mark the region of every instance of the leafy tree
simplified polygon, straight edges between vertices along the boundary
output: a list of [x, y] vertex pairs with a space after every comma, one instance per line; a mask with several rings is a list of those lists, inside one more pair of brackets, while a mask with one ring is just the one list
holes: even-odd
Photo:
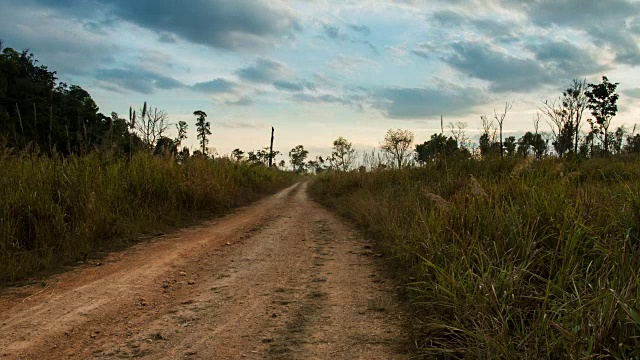
[[417, 144], [415, 148], [417, 163], [423, 164], [454, 156], [460, 149], [459, 149], [457, 141], [452, 137], [447, 138], [445, 135], [439, 134], [433, 134], [430, 139], [422, 144]]
[[592, 129], [598, 129], [599, 131], [604, 133], [604, 152], [608, 154], [609, 146], [608, 130], [611, 121], [618, 111], [617, 101], [620, 96], [615, 92], [619, 83], [611, 83], [606, 76], [603, 76], [601, 84], [588, 84], [589, 89], [585, 94], [588, 99], [588, 107], [596, 121], [591, 123]]
[[408, 130], [395, 129], [389, 129], [386, 134], [383, 142], [381, 146], [381, 149], [390, 156], [393, 162], [397, 164], [398, 169], [402, 168], [403, 165], [410, 156], [410, 152], [409, 150], [414, 140], [414, 134]]
[[518, 141], [517, 146], [518, 144], [517, 152], [519, 156], [526, 157], [530, 154], [533, 147], [534, 138], [534, 134], [530, 132], [526, 132]]
[[232, 151], [231, 156], [234, 161], [239, 162], [243, 160], [244, 158], [244, 152], [238, 148], [237, 148]]
[[209, 142], [208, 135], [211, 135], [210, 127], [210, 123], [206, 121], [207, 114], [204, 111], [198, 110], [193, 113], [197, 118], [196, 124], [197, 130], [197, 137], [199, 140], [200, 145], [202, 150], [202, 154], [206, 157], [207, 153], [207, 146]]
[[304, 149], [303, 145], [298, 145], [292, 149], [289, 153], [290, 162], [294, 170], [295, 171], [301, 173], [305, 172], [305, 161], [308, 155], [308, 151]]
[[547, 143], [543, 138], [542, 134], [537, 133], [527, 132], [518, 140], [517, 145], [518, 145], [517, 152], [518, 155], [525, 157], [532, 153], [537, 159], [541, 159], [547, 151]]
[[587, 106], [587, 97], [585, 93], [587, 89], [586, 80], [574, 79], [572, 85], [563, 92], [562, 103], [564, 108], [574, 127], [573, 136], [574, 140], [574, 153], [578, 153], [579, 137], [583, 114]]
[[348, 171], [352, 165], [355, 160], [355, 156], [356, 152], [352, 145], [353, 144], [343, 137], [340, 137], [334, 141], [333, 144], [332, 158], [337, 170], [342, 171]]
[[516, 154], [516, 150], [517, 144], [516, 139], [514, 136], [510, 136], [505, 139], [504, 140], [503, 146], [508, 156], [513, 156]]
[[[249, 151], [247, 154], [247, 159], [249, 163], [256, 165], [263, 165], [268, 166], [269, 162], [270, 154], [270, 150], [269, 146], [264, 148], [256, 151]], [[272, 155], [274, 159], [275, 157], [281, 153], [278, 151], [273, 151]]]
[[178, 146], [179, 147], [184, 140], [187, 139], [187, 135], [186, 135], [188, 127], [188, 124], [184, 121], [179, 121], [177, 125], [176, 124], [176, 128], [178, 131], [178, 136], [175, 140], [176, 146]]
[[614, 134], [614, 137], [612, 142], [612, 146], [614, 153], [618, 154], [622, 154], [624, 139], [627, 133], [627, 131], [623, 125], [617, 128]]
[[496, 141], [497, 128], [495, 126], [493, 120], [489, 120], [484, 114], [481, 118], [482, 130], [482, 134], [479, 139], [479, 145], [481, 156], [485, 158], [491, 156], [496, 156], [500, 154], [500, 143]]
[[627, 143], [625, 147], [625, 149], [627, 152], [636, 154], [640, 153], [640, 134], [637, 134], [633, 135], [633, 134], [627, 137]]
[[163, 136], [157, 140], [154, 152], [154, 154], [162, 156], [176, 156], [178, 152], [178, 146], [174, 140]]
[[27, 51], [19, 52], [13, 49], [0, 47], [0, 131], [0, 139], [5, 139], [5, 144], [11, 147], [46, 150], [50, 153], [56, 152], [65, 155], [73, 153], [82, 154], [92, 150], [119, 147], [118, 152], [122, 152], [125, 147], [131, 148], [130, 144], [139, 143], [137, 137], [130, 136], [128, 129], [121, 127], [122, 123], [100, 113], [98, 107], [87, 91], [78, 86], [58, 83], [55, 71], [50, 71], [45, 65], [39, 65], [33, 54]]
[[574, 142], [573, 140], [575, 128], [574, 129], [573, 121], [566, 121], [558, 134], [552, 144], [555, 150], [561, 158], [565, 153], [572, 151], [574, 147]]
[[533, 146], [534, 153], [537, 159], [541, 159], [544, 157], [548, 150], [548, 140], [545, 140], [545, 134], [543, 133], [536, 133], [534, 136], [533, 142], [532, 146]]

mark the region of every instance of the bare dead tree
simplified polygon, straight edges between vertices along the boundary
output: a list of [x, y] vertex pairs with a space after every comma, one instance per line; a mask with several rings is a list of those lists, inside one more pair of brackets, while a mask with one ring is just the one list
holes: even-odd
[[138, 131], [143, 142], [148, 148], [153, 148], [157, 142], [157, 140], [164, 136], [165, 132], [167, 131], [171, 124], [166, 113], [162, 110], [152, 106], [147, 107], [146, 101], [141, 111], [141, 116], [139, 120], [135, 125], [137, 131]]
[[481, 122], [483, 130], [483, 134], [486, 134], [487, 136], [488, 141], [491, 143], [495, 142], [497, 131], [497, 129], [494, 124], [493, 120], [489, 120], [486, 115], [482, 115], [481, 118]]
[[448, 127], [452, 134], [452, 136], [460, 148], [466, 148], [469, 141], [469, 139], [466, 135], [466, 129], [468, 125], [466, 122], [458, 121], [455, 123], [449, 122]]
[[535, 134], [536, 136], [539, 132], [539, 125], [542, 118], [542, 116], [539, 111], [536, 111], [536, 113], [533, 117], [533, 122]]
[[555, 145], [556, 143], [556, 151], [558, 151], [560, 157], [562, 157], [564, 153], [564, 148], [567, 146], [560, 145], [565, 142], [563, 138], [566, 136], [566, 129], [570, 126], [573, 132], [574, 127], [572, 123], [572, 116], [568, 110], [564, 105], [562, 99], [558, 99], [550, 102], [545, 100], [542, 107], [538, 109], [547, 117], [547, 122], [551, 129], [551, 137]]
[[500, 156], [503, 157], [503, 151], [504, 153], [503, 144], [503, 123], [505, 119], [507, 114], [512, 108], [513, 107], [514, 101], [510, 103], [506, 102], [505, 105], [504, 111], [502, 113], [498, 114], [494, 108], [494, 117], [498, 123], [499, 127], [500, 135]]

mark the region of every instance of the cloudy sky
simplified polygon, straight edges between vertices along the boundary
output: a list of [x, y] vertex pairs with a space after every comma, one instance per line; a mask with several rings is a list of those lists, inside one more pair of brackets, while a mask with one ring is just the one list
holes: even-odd
[[315, 155], [325, 155], [336, 137], [345, 136], [361, 151], [377, 146], [388, 128], [411, 129], [421, 143], [440, 128], [440, 113], [447, 122], [463, 121], [469, 123], [468, 135], [475, 136], [480, 128], [480, 115], [491, 115], [508, 101], [516, 101], [505, 122], [505, 132], [518, 136], [532, 128], [532, 117], [542, 101], [555, 99], [576, 77], [597, 83], [603, 74], [620, 84], [620, 112], [613, 125], [640, 123], [640, 0], [396, 0], [390, 1], [358, 0], [190, 0], [1, 0], [0, 5], [0, 36], [8, 47], [31, 50], [41, 62], [58, 72], [60, 80], [86, 88], [105, 114], [127, 114], [129, 106], [138, 107], [145, 101], [166, 111], [174, 123], [184, 119], [191, 125], [189, 144], [196, 144], [193, 110], [205, 110], [212, 124], [211, 144], [222, 155], [238, 147], [246, 151], [268, 146], [271, 124], [276, 128], [276, 149], [284, 153], [301, 143]]

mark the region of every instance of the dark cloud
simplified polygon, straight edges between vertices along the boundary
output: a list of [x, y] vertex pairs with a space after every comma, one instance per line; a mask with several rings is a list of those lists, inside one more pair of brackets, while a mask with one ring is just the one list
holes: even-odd
[[535, 0], [531, 1], [515, 0], [511, 0], [510, 3], [516, 3], [526, 9], [531, 19], [538, 24], [545, 26], [554, 24], [557, 25], [588, 26], [595, 23], [613, 23], [629, 17], [638, 15], [640, 9], [640, 5], [637, 1], [621, 0], [592, 1], [576, 0]]
[[169, 44], [177, 42], [175, 37], [171, 34], [167, 33], [163, 33], [159, 36], [158, 40], [159, 42], [164, 43], [169, 43]]
[[411, 49], [411, 53], [415, 55], [426, 59], [430, 59], [434, 53], [437, 53], [437, 49], [433, 44], [429, 43], [421, 43], [416, 46], [412, 51]]
[[140, 69], [100, 69], [95, 72], [95, 78], [100, 81], [106, 83], [106, 87], [113, 89], [113, 86], [132, 91], [145, 94], [150, 94], [154, 93], [156, 89], [169, 90], [186, 87], [184, 84], [172, 78], [168, 77], [152, 72]]
[[566, 27], [584, 31], [591, 36], [598, 45], [608, 47], [615, 55], [618, 62], [634, 65], [640, 65], [640, 52], [638, 34], [634, 29], [640, 13], [640, 2], [628, 0], [589, 1], [579, 0], [538, 0], [534, 1], [508, 0], [507, 2], [520, 7], [529, 17], [534, 24], [544, 27], [557, 26], [561, 28]]
[[288, 37], [292, 37], [302, 29], [294, 14], [283, 7], [275, 6], [271, 2], [260, 0], [222, 0], [192, 1], [187, 4], [179, 1], [167, 0], [30, 0], [39, 4], [64, 10], [82, 16], [98, 13], [128, 21], [149, 29], [164, 33], [172, 33], [191, 42], [219, 48], [232, 49], [249, 49], [266, 46]]
[[475, 31], [479, 32], [491, 37], [495, 40], [506, 40], [513, 39], [515, 30], [519, 28], [517, 24], [508, 20], [499, 21], [491, 18], [484, 18], [465, 15], [462, 13], [450, 10], [442, 10], [434, 13], [431, 17], [431, 21], [437, 26], [443, 28], [459, 28], [463, 26], [471, 27]]
[[543, 68], [539, 62], [531, 59], [523, 59], [490, 49], [488, 45], [468, 42], [458, 42], [451, 45], [453, 53], [444, 59], [449, 65], [463, 73], [472, 77], [491, 82], [491, 89], [497, 92], [512, 91], [520, 92], [533, 90], [550, 81], [552, 76]]
[[106, 42], [103, 29], [107, 26], [107, 22], [92, 22], [70, 21], [50, 16], [34, 18], [33, 10], [26, 7], [21, 3], [14, 6], [9, 2], [0, 4], [0, 36], [4, 41], [4, 45], [18, 50], [31, 49], [38, 60], [60, 75], [64, 81], [69, 81], [69, 77], [88, 75], [99, 65], [103, 66], [115, 63], [115, 57], [123, 49], [109, 42]]
[[265, 126], [263, 125], [246, 122], [238, 121], [232, 122], [228, 122], [224, 121], [226, 122], [221, 122], [217, 125], [219, 126], [232, 129], [253, 129], [262, 128]]
[[442, 114], [457, 115], [463, 115], [472, 111], [474, 107], [486, 101], [487, 99], [484, 91], [474, 88], [429, 89], [427, 88], [397, 88], [387, 88], [380, 91], [375, 95], [375, 99], [374, 107], [380, 109], [387, 117], [397, 119], [413, 119], [437, 116]]
[[342, 31], [338, 26], [326, 24], [322, 24], [324, 33], [327, 38], [335, 40], [347, 40], [348, 36], [344, 33]]
[[242, 79], [250, 82], [259, 83], [271, 83], [281, 78], [286, 72], [286, 67], [284, 64], [274, 61], [266, 59], [259, 59], [254, 65], [240, 69], [235, 73]]
[[371, 33], [371, 31], [369, 27], [365, 25], [361, 25], [351, 24], [347, 26], [353, 31], [363, 34], [361, 35], [369, 36]]
[[316, 90], [315, 84], [311, 82], [305, 81], [303, 80], [294, 82], [282, 80], [278, 80], [273, 83], [273, 86], [277, 89], [282, 91], [295, 92], [301, 92], [305, 90]]
[[246, 96], [239, 99], [231, 101], [226, 101], [225, 103], [226, 105], [237, 106], [250, 106], [254, 104], [254, 101], [250, 98]]
[[213, 80], [205, 82], [201, 82], [194, 84], [191, 88], [196, 91], [211, 93], [233, 93], [236, 89], [237, 85], [230, 81], [220, 78], [218, 78]]
[[534, 53], [535, 58], [541, 62], [546, 68], [562, 77], [571, 76], [582, 76], [587, 75], [604, 70], [603, 66], [599, 64], [595, 56], [589, 52], [578, 47], [566, 40], [548, 41], [540, 43], [536, 43], [528, 45], [528, 49]]
[[298, 93], [291, 97], [294, 102], [303, 102], [317, 104], [336, 104], [347, 105], [356, 110], [363, 110], [365, 103], [369, 101], [368, 96], [360, 94], [346, 92], [343, 94], [320, 94]]
[[[347, 42], [358, 44], [363, 44], [367, 46], [375, 55], [379, 55], [379, 50], [371, 41], [355, 38], [344, 32], [340, 27], [336, 25], [323, 23], [323, 31], [326, 38], [340, 43]], [[369, 28], [365, 26], [351, 25], [347, 25], [350, 29], [363, 35], [368, 35], [370, 32]]]

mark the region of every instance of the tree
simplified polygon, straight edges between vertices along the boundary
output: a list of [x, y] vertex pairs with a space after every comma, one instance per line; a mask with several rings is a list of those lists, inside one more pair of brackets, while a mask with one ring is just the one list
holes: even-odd
[[504, 111], [500, 114], [499, 114], [494, 110], [494, 117], [498, 123], [499, 127], [500, 135], [500, 156], [503, 157], [504, 148], [503, 143], [503, 123], [505, 119], [507, 114], [511, 109], [513, 106], [514, 101], [512, 101], [509, 105], [508, 101], [505, 105]]
[[266, 147], [256, 151], [249, 151], [247, 154], [247, 159], [249, 163], [256, 165], [263, 165], [268, 166], [271, 160], [275, 159], [275, 157], [281, 153], [278, 151], [270, 151], [270, 147]]
[[522, 156], [523, 157], [527, 157], [530, 153], [531, 150], [533, 146], [534, 138], [534, 134], [530, 132], [526, 132], [518, 141], [518, 146], [517, 151], [518, 155]]
[[185, 140], [187, 137], [186, 133], [188, 128], [188, 124], [184, 121], [178, 121], [180, 122], [176, 125], [176, 129], [178, 130], [178, 136], [175, 140], [176, 146], [180, 146], [183, 140]]
[[154, 148], [158, 139], [162, 138], [169, 127], [171, 125], [168, 120], [168, 116], [164, 111], [152, 106], [147, 106], [147, 102], [144, 102], [143, 108], [140, 111], [141, 116], [136, 123], [136, 127], [144, 144], [150, 149]]
[[303, 145], [298, 145], [289, 151], [290, 162], [294, 170], [295, 171], [301, 173], [305, 172], [305, 161], [308, 155], [308, 151], [304, 149]]
[[410, 156], [410, 152], [409, 150], [414, 140], [414, 134], [408, 130], [396, 129], [398, 130], [389, 129], [386, 134], [381, 149], [390, 156], [393, 162], [397, 164], [398, 169], [402, 168], [403, 164]]
[[566, 152], [573, 150], [573, 136], [575, 127], [573, 123], [573, 117], [570, 112], [571, 111], [564, 106], [564, 102], [561, 97], [559, 100], [550, 101], [544, 101], [543, 106], [540, 110], [548, 119], [547, 121], [552, 131], [552, 143], [559, 157], [563, 157]]
[[611, 83], [606, 76], [603, 76], [601, 84], [588, 84], [589, 89], [585, 94], [588, 99], [588, 107], [595, 119], [595, 123], [591, 122], [592, 129], [596, 128], [600, 131], [604, 133], [604, 152], [608, 153], [609, 142], [608, 135], [608, 130], [611, 121], [618, 111], [617, 102], [620, 96], [616, 93], [616, 89], [619, 83]]
[[574, 79], [572, 85], [564, 91], [562, 100], [563, 106], [567, 111], [569, 117], [574, 127], [573, 131], [574, 143], [574, 153], [578, 154], [578, 149], [580, 129], [583, 115], [584, 112], [587, 107], [587, 97], [585, 93], [587, 88], [586, 80]]
[[155, 155], [168, 156], [173, 156], [177, 155], [177, 150], [178, 148], [175, 140], [163, 136], [157, 140], [154, 152]]
[[565, 153], [573, 151], [574, 146], [574, 141], [573, 141], [575, 129], [573, 125], [573, 121], [565, 121], [563, 127], [555, 137], [555, 139], [552, 144], [556, 152], [562, 157]]
[[204, 111], [198, 110], [193, 113], [197, 118], [196, 124], [197, 130], [197, 137], [199, 140], [200, 145], [202, 150], [202, 154], [206, 157], [207, 151], [207, 145], [209, 142], [208, 135], [211, 135], [210, 127], [210, 123], [206, 121], [207, 114]]
[[458, 121], [455, 124], [450, 122], [448, 126], [452, 134], [453, 139], [456, 141], [457, 147], [462, 148], [466, 148], [469, 141], [466, 135], [465, 131], [468, 125], [466, 122]]
[[628, 135], [626, 141], [628, 142], [625, 146], [625, 151], [629, 153], [640, 153], [640, 134], [636, 134], [635, 132], [636, 128], [635, 124], [632, 132]]
[[232, 151], [231, 156], [234, 161], [239, 162], [243, 160], [244, 158], [244, 152], [242, 151], [238, 148], [237, 148]]
[[337, 170], [342, 171], [348, 171], [352, 165], [355, 160], [355, 156], [356, 152], [352, 147], [352, 143], [343, 137], [340, 137], [333, 142], [333, 150], [331, 156], [335, 164]]
[[514, 136], [510, 136], [505, 139], [503, 145], [505, 152], [506, 150], [507, 156], [514, 156], [516, 153], [516, 148], [517, 144], [516, 139]]
[[449, 157], [453, 157], [460, 152], [467, 152], [466, 149], [460, 149], [458, 146], [458, 142], [452, 137], [447, 138], [447, 137], [441, 134], [432, 134], [430, 140], [421, 144], [417, 144], [415, 148], [416, 160], [420, 164], [436, 161]]
[[496, 141], [496, 137], [497, 129], [494, 124], [493, 120], [489, 120], [486, 115], [481, 116], [482, 132], [479, 141], [480, 152], [482, 157], [492, 156], [499, 153], [500, 149], [500, 143]]

